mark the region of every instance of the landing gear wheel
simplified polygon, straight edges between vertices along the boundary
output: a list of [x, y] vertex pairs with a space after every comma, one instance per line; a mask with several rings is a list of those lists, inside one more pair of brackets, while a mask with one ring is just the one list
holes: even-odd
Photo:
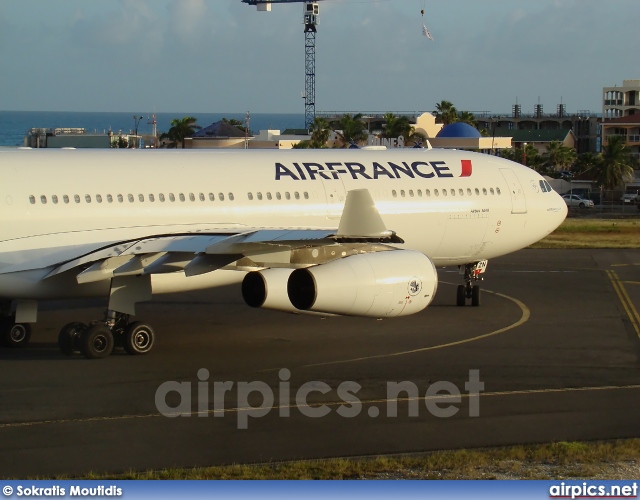
[[457, 306], [465, 306], [466, 299], [466, 295], [465, 286], [463, 285], [458, 285], [457, 290], [457, 303], [456, 301]]
[[111, 330], [103, 324], [98, 323], [89, 327], [87, 331], [81, 335], [81, 353], [88, 359], [99, 359], [104, 358], [110, 355], [114, 346], [114, 339]]
[[30, 324], [24, 323], [19, 323], [7, 322], [4, 326], [2, 332], [2, 341], [5, 346], [11, 348], [24, 348], [28, 345], [31, 335], [31, 328]]
[[67, 356], [71, 356], [72, 354], [82, 352], [81, 341], [82, 333], [86, 331], [88, 327], [85, 324], [77, 322], [72, 322], [64, 326], [61, 330], [58, 337], [58, 346], [62, 353]]
[[480, 287], [476, 285], [472, 289], [472, 298], [471, 296], [472, 301], [471, 302], [473, 307], [477, 307], [480, 306], [481, 302], [481, 291]]
[[145, 354], [149, 352], [154, 344], [155, 336], [154, 330], [148, 325], [142, 322], [135, 322], [128, 325], [124, 333], [123, 340], [123, 345], [126, 352], [132, 355]]

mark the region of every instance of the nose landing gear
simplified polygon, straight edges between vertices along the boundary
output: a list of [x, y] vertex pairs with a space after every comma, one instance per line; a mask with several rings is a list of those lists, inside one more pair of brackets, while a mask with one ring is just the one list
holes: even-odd
[[488, 262], [486, 259], [475, 263], [467, 264], [463, 268], [461, 265], [460, 270], [461, 274], [464, 274], [464, 278], [465, 284], [457, 286], [457, 295], [456, 302], [457, 306], [465, 306], [468, 299], [470, 299], [472, 307], [478, 307], [481, 303], [481, 289], [478, 282], [483, 280], [481, 274], [485, 273]]

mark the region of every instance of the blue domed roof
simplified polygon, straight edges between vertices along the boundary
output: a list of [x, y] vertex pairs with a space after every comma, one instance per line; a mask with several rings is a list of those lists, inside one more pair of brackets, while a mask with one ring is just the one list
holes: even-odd
[[438, 133], [435, 137], [448, 138], [478, 138], [482, 137], [480, 133], [477, 129], [470, 125], [466, 123], [460, 122], [454, 122], [443, 127]]

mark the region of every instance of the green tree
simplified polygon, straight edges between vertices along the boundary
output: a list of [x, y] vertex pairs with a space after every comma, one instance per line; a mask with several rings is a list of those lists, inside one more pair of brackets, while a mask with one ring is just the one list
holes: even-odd
[[342, 142], [342, 148], [348, 148], [351, 143], [357, 144], [367, 140], [366, 124], [362, 120], [362, 114], [351, 115], [345, 113], [335, 125], [334, 131]]
[[537, 171], [540, 171], [543, 164], [542, 158], [534, 146], [530, 144], [526, 144], [526, 146], [509, 149], [505, 149], [500, 152], [501, 157], [505, 158], [510, 160], [527, 166]]
[[590, 152], [586, 152], [577, 156], [577, 158], [572, 167], [571, 170], [575, 176], [579, 176], [581, 177], [590, 175], [592, 170], [596, 167], [601, 160], [600, 156]]
[[543, 154], [542, 159], [545, 167], [550, 170], [566, 170], [576, 161], [577, 157], [575, 149], [566, 146], [559, 141], [555, 140], [548, 145], [545, 153]]
[[193, 136], [197, 130], [203, 128], [196, 124], [197, 120], [195, 117], [183, 117], [185, 118], [172, 120], [171, 127], [167, 133], [163, 133], [160, 137], [161, 140], [167, 138], [172, 141], [176, 148], [178, 143], [181, 143], [183, 149], [185, 145], [185, 138]]
[[127, 138], [122, 136], [117, 136], [112, 139], [111, 144], [111, 148], [128, 148], [129, 146]]
[[[314, 149], [327, 148], [326, 143], [328, 140], [331, 133], [331, 128], [327, 120], [317, 116], [310, 128], [311, 138], [307, 147]], [[302, 145], [300, 148], [304, 148]]]
[[235, 119], [232, 119], [222, 118], [222, 122], [228, 123], [230, 125], [235, 127], [244, 132], [248, 132], [251, 133], [251, 132], [247, 130], [245, 123]]
[[413, 128], [407, 116], [398, 116], [392, 113], [386, 113], [384, 116], [385, 125], [381, 137], [386, 138], [395, 138], [402, 136], [407, 140], [412, 134], [412, 130]]
[[457, 110], [454, 106], [450, 101], [444, 100], [436, 104], [436, 108], [435, 112], [436, 122], [442, 123], [445, 125], [456, 122], [459, 118]]
[[629, 148], [625, 145], [623, 136], [616, 136], [609, 139], [601, 155], [601, 161], [593, 168], [593, 179], [604, 189], [611, 190], [633, 180], [634, 176], [633, 166], [634, 162]]
[[458, 121], [465, 123], [474, 127], [475, 128], [477, 128], [477, 119], [474, 114], [468, 111], [463, 111], [459, 113], [458, 117]]

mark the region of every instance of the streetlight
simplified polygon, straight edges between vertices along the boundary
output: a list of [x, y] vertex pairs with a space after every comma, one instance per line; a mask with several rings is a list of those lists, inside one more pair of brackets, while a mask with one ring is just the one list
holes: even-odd
[[139, 116], [134, 115], [133, 117], [135, 126], [134, 128], [135, 132], [135, 133], [136, 146], [133, 147], [137, 147], [139, 146], [138, 139], [138, 127], [140, 122], [143, 118], [143, 116]]
[[526, 160], [526, 152], [527, 142], [524, 142], [523, 145], [523, 165], [525, 166], [527, 165]]

